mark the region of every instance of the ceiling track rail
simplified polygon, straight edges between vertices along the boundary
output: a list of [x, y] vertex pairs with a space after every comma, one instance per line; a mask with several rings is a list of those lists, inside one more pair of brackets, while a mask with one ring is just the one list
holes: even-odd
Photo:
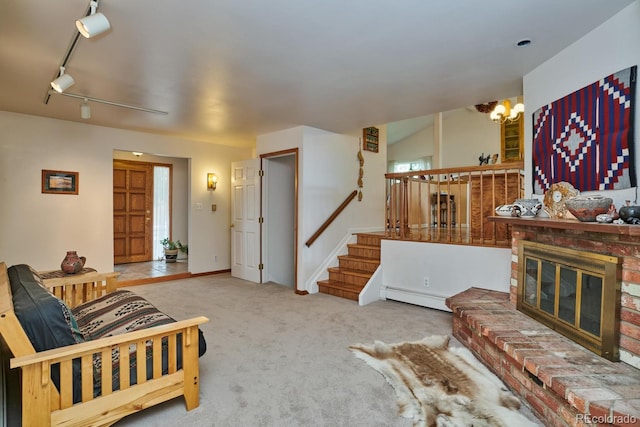
[[[71, 41], [64, 54], [63, 59], [58, 68], [59, 71], [63, 66], [66, 70], [66, 67], [71, 57], [77, 46], [79, 39], [80, 35], [81, 35], [79, 31], [75, 30]], [[51, 92], [48, 87], [44, 100], [44, 105], [48, 104], [51, 96]], [[85, 12], [85, 16], [88, 16], [91, 12], [91, 8], [90, 4]], [[55, 80], [60, 75], [58, 70], [51, 80]]]
[[[147, 108], [106, 100], [84, 95], [64, 92], [60, 93], [52, 90], [48, 87], [44, 100], [44, 104], [47, 105], [51, 99], [51, 95], [60, 95], [108, 105], [123, 108], [157, 114], [167, 115], [168, 112]], [[81, 35], [79, 31], [76, 30], [64, 54], [63, 59], [58, 69], [59, 70], [67, 69], [66, 68], [78, 44]], [[85, 17], [92, 14], [91, 2], [85, 12]], [[52, 81], [61, 76], [60, 71], [58, 71], [52, 79]]]
[[106, 100], [92, 97], [80, 94], [69, 93], [65, 92], [61, 93], [55, 92], [57, 91], [50, 90], [48, 95], [60, 95], [80, 99], [94, 102], [113, 106], [146, 112], [150, 113], [167, 115], [168, 112], [142, 107], [125, 104]]

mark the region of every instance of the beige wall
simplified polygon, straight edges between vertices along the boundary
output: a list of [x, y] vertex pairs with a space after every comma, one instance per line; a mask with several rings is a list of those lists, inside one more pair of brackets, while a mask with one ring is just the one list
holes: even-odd
[[[500, 154], [500, 126], [492, 122], [486, 114], [481, 114], [470, 108], [466, 107], [443, 113], [443, 151], [442, 155], [443, 161], [442, 168], [479, 165], [479, 155], [484, 155], [496, 153]], [[410, 136], [389, 146], [388, 151], [388, 162], [407, 162], [434, 155], [434, 133], [433, 125], [424, 128]]]
[[[230, 213], [230, 162], [253, 157], [252, 149], [231, 147], [151, 134], [121, 130], [12, 113], [0, 112], [0, 194], [3, 201], [0, 205], [0, 258], [8, 264], [28, 263], [41, 270], [58, 268], [67, 250], [74, 250], [87, 257], [87, 265], [102, 271], [113, 271], [112, 164], [114, 150], [139, 151], [156, 155], [188, 159], [187, 185], [184, 189], [188, 220], [189, 268], [192, 273], [215, 271], [230, 268], [230, 246], [229, 235]], [[49, 169], [79, 172], [79, 196], [41, 194], [41, 169]], [[216, 192], [206, 191], [206, 172], [214, 172], [220, 177]], [[218, 204], [217, 212], [211, 212], [211, 203]], [[202, 210], [193, 209], [196, 203], [204, 205]]]
[[360, 165], [357, 156], [359, 148], [359, 136], [338, 134], [314, 128], [301, 126], [283, 131], [260, 135], [257, 140], [257, 151], [258, 155], [296, 148], [299, 150], [298, 197], [298, 274], [297, 279], [298, 289], [305, 290], [314, 293], [318, 291], [314, 278], [321, 265], [349, 231], [354, 228], [370, 229], [375, 228], [383, 229], [384, 222], [385, 181], [384, 176], [386, 165], [386, 127], [377, 125], [380, 131], [379, 153], [363, 151], [364, 160], [363, 195], [362, 201], [353, 200], [319, 238], [308, 248], [305, 243], [353, 190], [357, 189], [357, 180]]
[[443, 124], [443, 163], [442, 168], [479, 165], [479, 156], [484, 153], [484, 155], [496, 153], [500, 154], [500, 126], [490, 120], [487, 114], [482, 114], [465, 107], [444, 113]]

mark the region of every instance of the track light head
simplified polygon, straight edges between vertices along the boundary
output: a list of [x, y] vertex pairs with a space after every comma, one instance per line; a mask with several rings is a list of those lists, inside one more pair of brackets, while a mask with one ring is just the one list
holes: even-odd
[[90, 119], [91, 117], [91, 110], [90, 106], [87, 102], [87, 98], [86, 97], [80, 107], [81, 118], [84, 119]]
[[90, 38], [98, 35], [110, 29], [110, 23], [104, 14], [97, 12], [98, 2], [96, 1], [90, 1], [91, 14], [77, 20], [76, 21], [76, 26], [79, 32], [86, 38]]
[[59, 76], [54, 80], [51, 83], [52, 88], [58, 92], [61, 93], [70, 87], [75, 83], [73, 77], [68, 74], [65, 74], [65, 68], [60, 66], [60, 71]]

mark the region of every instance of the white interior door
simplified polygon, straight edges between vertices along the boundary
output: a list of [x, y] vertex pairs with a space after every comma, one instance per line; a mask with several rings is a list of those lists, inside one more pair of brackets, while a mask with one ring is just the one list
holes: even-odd
[[231, 272], [232, 276], [254, 282], [261, 283], [260, 256], [260, 226], [259, 222], [260, 206], [260, 196], [259, 187], [260, 183], [259, 168], [259, 158], [232, 163], [231, 169], [232, 184], [231, 203], [232, 207], [231, 242]]

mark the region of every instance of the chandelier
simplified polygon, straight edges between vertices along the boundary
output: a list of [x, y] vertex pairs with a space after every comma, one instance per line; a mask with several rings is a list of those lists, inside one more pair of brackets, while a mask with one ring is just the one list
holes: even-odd
[[510, 100], [506, 99], [502, 103], [498, 103], [490, 114], [491, 120], [499, 124], [507, 122], [516, 121], [524, 111], [524, 105], [522, 101], [522, 97], [520, 96], [517, 98], [517, 102], [512, 108]]

